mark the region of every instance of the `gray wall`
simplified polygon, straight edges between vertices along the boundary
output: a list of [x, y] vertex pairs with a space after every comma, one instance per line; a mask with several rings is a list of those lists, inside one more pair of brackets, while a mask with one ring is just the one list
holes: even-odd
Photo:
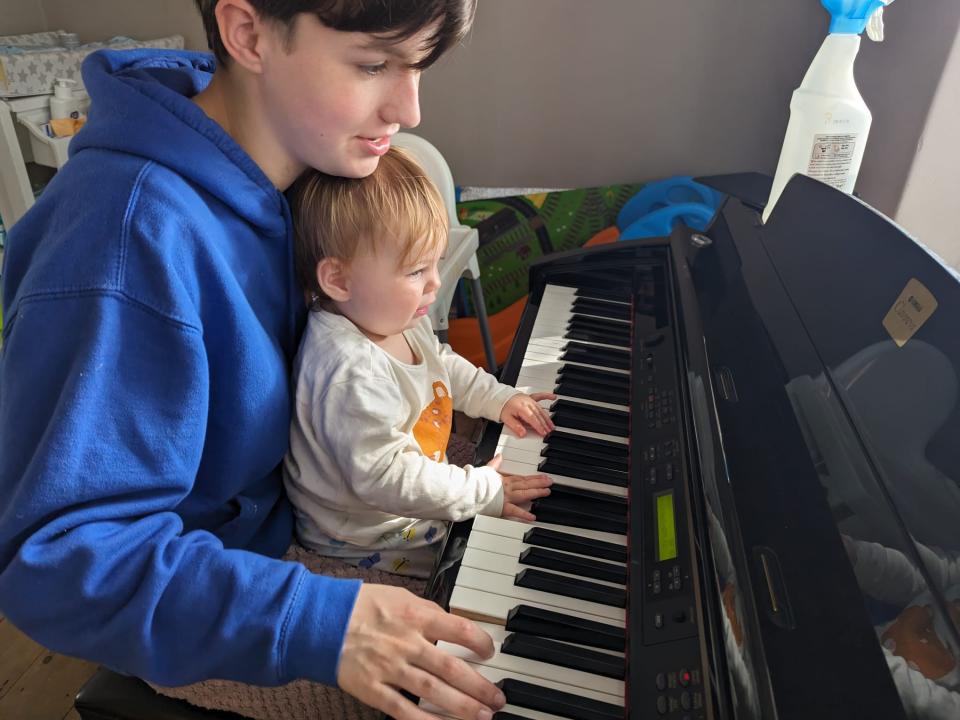
[[[424, 132], [448, 157], [458, 183], [475, 185], [576, 186], [652, 179], [672, 174], [706, 174], [747, 170], [774, 171], [788, 117], [790, 97], [825, 36], [829, 18], [816, 0], [609, 0], [588, 3], [581, 0], [482, 0], [473, 34], [464, 47], [423, 79]], [[856, 67], [860, 89], [875, 116], [858, 188], [867, 201], [889, 214], [895, 212], [941, 71], [960, 22], [960, 4], [955, 0], [899, 1], [886, 10], [888, 41], [877, 45], [865, 39]]]
[[[424, 76], [422, 134], [435, 143], [448, 159], [457, 182], [464, 185], [572, 187], [653, 179], [673, 174], [703, 174], [752, 170], [773, 173], [786, 124], [790, 97], [822, 41], [829, 20], [816, 0], [481, 0], [475, 28], [466, 43]], [[960, 23], [960, 3], [955, 0], [899, 0], [886, 10], [888, 39], [879, 45], [864, 39], [857, 65], [858, 86], [874, 114], [874, 124], [857, 188], [866, 200], [891, 216], [897, 210], [940, 78]], [[206, 48], [193, 0], [0, 0], [0, 32], [67, 27], [90, 41], [121, 33], [143, 38], [182, 33], [189, 48]]]
[[939, 254], [950, 264], [960, 270], [960, 220], [956, 212], [957, 200], [960, 196], [960, 171], [957, 164], [960, 159], [960, 139], [957, 131], [960, 123], [960, 36], [958, 36], [941, 80], [921, 141], [916, 158], [911, 169], [896, 216], [898, 222]]
[[15, 35], [29, 33], [47, 29], [46, 21], [40, 0], [0, 0], [0, 35]]

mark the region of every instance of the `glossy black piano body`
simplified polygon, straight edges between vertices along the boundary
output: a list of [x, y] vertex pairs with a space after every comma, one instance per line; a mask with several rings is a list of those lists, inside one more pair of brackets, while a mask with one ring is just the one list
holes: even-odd
[[[592, 304], [586, 315], [596, 317], [606, 301], [627, 298], [630, 309], [629, 353], [627, 486], [626, 687], [623, 718], [953, 718], [949, 657], [960, 663], [960, 562], [960, 410], [958, 405], [960, 281], [892, 223], [859, 201], [800, 175], [790, 182], [767, 226], [758, 221], [768, 180], [750, 175], [705, 179], [729, 196], [706, 233], [678, 228], [670, 238], [622, 243], [552, 256], [530, 269], [530, 299], [502, 377], [506, 383], [517, 380], [547, 288], [579, 288]], [[462, 523], [451, 533], [430, 591], [443, 604], [457, 585], [458, 560], [472, 523]], [[587, 344], [588, 355], [570, 361], [590, 365], [616, 336], [591, 336], [581, 323], [568, 341]], [[603, 372], [568, 398], [610, 399]], [[558, 525], [577, 525], [578, 504], [542, 507]], [[548, 437], [543, 453], [544, 470], [577, 465], [568, 447], [551, 456]], [[918, 611], [931, 656], [914, 657], [911, 634]], [[481, 443], [477, 458], [485, 462], [497, 449], [500, 427], [490, 426]], [[900, 583], [878, 582], [877, 558], [902, 563], [887, 575]], [[579, 476], [596, 479], [597, 456]]]

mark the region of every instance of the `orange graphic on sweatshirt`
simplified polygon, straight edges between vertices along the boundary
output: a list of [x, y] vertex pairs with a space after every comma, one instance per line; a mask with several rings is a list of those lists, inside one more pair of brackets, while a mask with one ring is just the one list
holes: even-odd
[[452, 424], [453, 406], [449, 391], [441, 381], [435, 381], [433, 385], [434, 398], [421, 413], [419, 418], [413, 429], [413, 434], [425, 455], [438, 462], [444, 459]]

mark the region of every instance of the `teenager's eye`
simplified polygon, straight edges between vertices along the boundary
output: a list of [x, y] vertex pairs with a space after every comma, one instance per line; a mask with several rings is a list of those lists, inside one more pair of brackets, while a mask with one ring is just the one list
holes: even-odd
[[423, 275], [424, 270], [423, 268], [420, 268], [409, 273], [408, 276], [414, 279], [416, 279]]
[[387, 66], [385, 62], [373, 65], [361, 65], [360, 68], [363, 72], [369, 75], [374, 76], [378, 75], [385, 71]]

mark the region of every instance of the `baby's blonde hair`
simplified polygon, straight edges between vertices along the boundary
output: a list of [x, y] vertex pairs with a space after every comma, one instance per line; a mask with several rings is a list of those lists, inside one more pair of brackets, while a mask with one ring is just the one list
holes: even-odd
[[370, 175], [362, 178], [346, 178], [331, 176], [316, 170], [307, 170], [291, 188], [290, 199], [294, 228], [296, 273], [301, 286], [314, 299], [313, 306], [328, 299], [319, 286], [316, 269], [322, 259], [330, 257], [349, 263], [359, 252], [375, 253], [389, 242], [398, 243], [402, 265], [407, 266], [443, 247], [447, 241], [448, 227], [447, 211], [438, 191], [423, 169], [403, 150], [392, 148], [380, 159], [377, 169]]

